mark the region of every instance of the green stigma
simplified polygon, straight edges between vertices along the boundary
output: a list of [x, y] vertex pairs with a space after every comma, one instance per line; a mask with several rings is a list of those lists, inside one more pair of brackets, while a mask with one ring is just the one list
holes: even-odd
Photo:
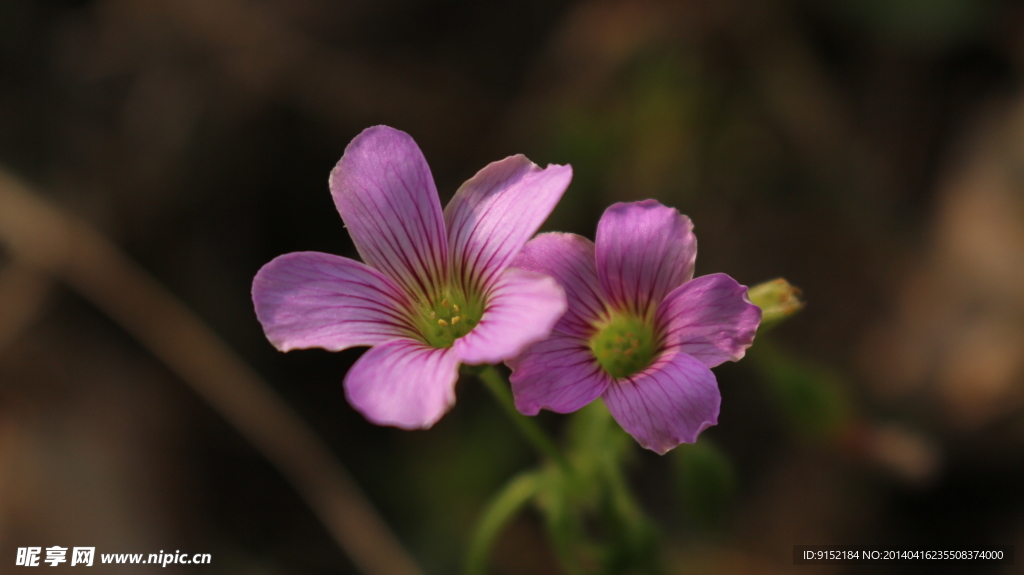
[[598, 332], [590, 339], [590, 347], [598, 361], [608, 374], [615, 378], [629, 377], [647, 367], [654, 357], [655, 352], [654, 329], [649, 323], [631, 314], [619, 314], [613, 316], [599, 328]]
[[437, 348], [447, 348], [452, 346], [457, 339], [467, 334], [478, 324], [483, 313], [483, 301], [478, 297], [468, 297], [459, 290], [448, 290], [434, 297], [432, 301], [421, 304], [418, 322], [421, 334], [428, 344]]

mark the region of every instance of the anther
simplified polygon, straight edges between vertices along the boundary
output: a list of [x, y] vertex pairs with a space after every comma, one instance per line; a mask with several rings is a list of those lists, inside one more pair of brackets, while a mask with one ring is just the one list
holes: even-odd
[[455, 313], [459, 313], [460, 311], [459, 307], [457, 304], [453, 304], [452, 307]]
[[449, 306], [449, 304], [446, 298], [444, 299], [443, 299], [441, 303], [442, 307], [448, 308]]
[[[454, 316], [453, 318], [452, 316], [451, 324], [453, 325], [457, 324], [460, 318], [459, 316]], [[456, 311], [458, 311], [457, 308]]]
[[430, 319], [432, 319], [436, 318], [436, 313], [435, 311], [431, 311], [430, 315]]
[[443, 319], [438, 319], [438, 325], [443, 326], [448, 326], [448, 322], [447, 322]]

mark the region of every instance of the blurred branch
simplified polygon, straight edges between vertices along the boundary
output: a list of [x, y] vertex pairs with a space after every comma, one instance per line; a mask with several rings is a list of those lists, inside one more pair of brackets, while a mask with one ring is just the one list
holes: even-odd
[[[63, 281], [108, 315], [165, 364], [227, 420], [291, 482], [360, 570], [371, 575], [416, 575], [421, 572], [373, 508], [350, 475], [333, 456], [329, 449], [283, 400], [197, 316], [96, 230], [52, 205], [0, 167], [0, 238], [18, 263]], [[23, 295], [46, 283], [29, 272], [21, 277], [5, 276], [4, 286]]]
[[23, 266], [14, 261], [0, 271], [0, 351], [7, 347], [28, 326], [41, 310], [52, 286], [51, 280], [44, 275]]

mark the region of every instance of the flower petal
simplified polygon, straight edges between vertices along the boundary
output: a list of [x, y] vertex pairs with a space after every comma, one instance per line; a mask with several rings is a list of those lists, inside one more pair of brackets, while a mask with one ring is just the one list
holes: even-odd
[[485, 288], [510, 262], [550, 214], [568, 186], [572, 176], [572, 166], [550, 165], [543, 170], [521, 154], [489, 164], [461, 186], [445, 210], [445, 220], [448, 227], [454, 277], [467, 289], [475, 287]]
[[455, 402], [454, 388], [458, 377], [458, 360], [451, 348], [443, 349], [433, 348], [415, 340], [399, 339], [371, 348], [350, 369], [345, 379], [345, 389], [348, 402], [373, 423], [380, 425], [390, 425], [406, 429], [429, 428], [447, 412]]
[[596, 237], [596, 263], [601, 284], [611, 303], [621, 309], [628, 309], [642, 316], [659, 304], [668, 293], [692, 278], [697, 245], [691, 220], [673, 208], [668, 208], [653, 200], [646, 200], [641, 202], [614, 204], [607, 209], [599, 222]]
[[596, 268], [593, 242], [576, 234], [552, 232], [539, 235], [527, 243], [511, 265], [552, 276], [565, 290], [569, 309], [556, 325], [555, 330], [586, 338], [593, 335], [595, 324], [603, 313], [606, 307]]
[[550, 338], [528, 348], [516, 358], [507, 362], [513, 370], [510, 379], [517, 409], [525, 415], [536, 415], [542, 408], [561, 413], [568, 413], [580, 409], [600, 396], [613, 381], [599, 365], [585, 340], [571, 335], [555, 332]]
[[636, 375], [617, 380], [607, 387], [602, 397], [616, 421], [645, 448], [663, 454], [682, 443], [694, 443], [701, 431], [717, 423], [721, 399], [714, 374], [700, 361], [684, 353], [670, 353], [664, 355], [648, 368]]
[[261, 268], [254, 278], [252, 292], [256, 313], [269, 341], [281, 351], [314, 347], [335, 351], [355, 346], [373, 345], [400, 337], [410, 337], [412, 333], [407, 317], [408, 299], [393, 282], [379, 272], [359, 262], [338, 256], [315, 252], [298, 252], [279, 256]]
[[331, 173], [330, 186], [336, 206], [350, 233], [357, 249], [364, 262], [380, 271], [410, 292], [422, 297], [433, 295], [445, 276], [447, 263], [447, 240], [438, 195], [428, 166], [418, 146], [408, 134], [385, 126], [376, 126], [365, 130], [348, 145], [343, 156]]
[[712, 274], [693, 279], [673, 291], [659, 306], [657, 312], [657, 322], [663, 334], [663, 345], [669, 350], [681, 351], [698, 359], [710, 368], [727, 361], [736, 361], [743, 357], [746, 350], [752, 343], [761, 319], [761, 309], [749, 301], [746, 288], [726, 274]]
[[469, 333], [454, 342], [455, 353], [464, 364], [494, 364], [513, 358], [527, 346], [546, 338], [566, 309], [566, 299], [563, 289], [551, 277], [524, 270], [514, 268], [505, 270], [499, 277], [487, 296], [487, 303], [480, 322]]

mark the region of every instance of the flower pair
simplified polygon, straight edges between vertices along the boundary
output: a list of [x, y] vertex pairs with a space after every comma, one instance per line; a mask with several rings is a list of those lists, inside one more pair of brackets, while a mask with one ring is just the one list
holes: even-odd
[[490, 164], [461, 186], [443, 213], [430, 171], [416, 143], [404, 132], [381, 126], [365, 130], [351, 142], [329, 179], [334, 202], [364, 263], [328, 254], [304, 251], [278, 257], [259, 270], [252, 287], [256, 312], [269, 340], [280, 350], [315, 347], [335, 350], [372, 345], [344, 378], [349, 402], [372, 422], [406, 428], [429, 428], [452, 406], [459, 364], [510, 363], [517, 408], [530, 416], [545, 408], [564, 413], [574, 411], [601, 396], [619, 423], [646, 447], [662, 453], [683, 441], [693, 442], [700, 431], [716, 422], [720, 398], [711, 366], [740, 358], [753, 339], [761, 311], [746, 299], [746, 288], [721, 273], [692, 280], [696, 244], [689, 219], [653, 201], [611, 206], [600, 222], [596, 244], [572, 234], [544, 234], [530, 240], [564, 193], [573, 174], [569, 166], [550, 165], [543, 170], [519, 154]]

